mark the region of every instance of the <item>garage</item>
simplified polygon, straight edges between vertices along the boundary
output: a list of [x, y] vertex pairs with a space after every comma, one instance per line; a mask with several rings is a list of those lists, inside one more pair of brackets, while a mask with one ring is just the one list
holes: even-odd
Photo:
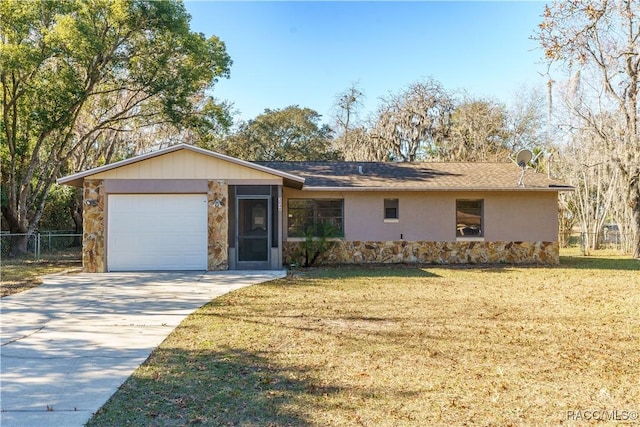
[[[304, 183], [304, 178], [274, 169], [185, 144], [179, 144], [57, 179], [58, 184], [69, 185], [82, 190], [83, 251], [83, 271], [93, 273], [113, 271], [138, 271], [175, 270], [218, 271], [241, 268], [281, 269], [282, 263], [282, 232], [273, 223], [282, 224], [281, 196], [283, 184], [301, 190]], [[257, 200], [268, 201], [267, 211], [248, 210], [254, 226], [267, 226], [266, 236], [247, 235], [253, 228], [241, 236], [237, 236], [237, 200]], [[243, 249], [255, 236], [261, 245], [260, 260], [257, 253], [247, 253]], [[251, 201], [239, 202], [242, 208]]]
[[107, 271], [183, 270], [207, 270], [207, 194], [110, 194], [107, 203]]

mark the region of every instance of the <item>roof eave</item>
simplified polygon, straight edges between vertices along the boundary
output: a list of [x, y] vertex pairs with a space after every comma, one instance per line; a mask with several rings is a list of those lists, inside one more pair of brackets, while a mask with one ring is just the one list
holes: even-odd
[[305, 182], [304, 178], [264, 166], [200, 148], [185, 144], [179, 144], [157, 151], [148, 153], [113, 163], [63, 177], [56, 180], [58, 184], [68, 185], [77, 187], [81, 187], [84, 179], [86, 177], [111, 170], [170, 153], [183, 149], [187, 149], [195, 152], [246, 167], [281, 177], [291, 183], [291, 187], [303, 186]]
[[530, 191], [558, 192], [565, 191], [574, 191], [574, 187], [566, 186], [528, 187], [442, 187], [438, 188], [418, 187], [387, 187], [379, 186], [373, 187], [369, 186], [357, 187], [321, 186], [304, 186], [303, 191], [313, 191], [332, 192], [347, 191], [351, 192], [364, 191], [393, 192], [401, 191], [414, 192], [434, 191], [435, 192], [470, 192], [493, 191], [519, 191], [517, 192]]

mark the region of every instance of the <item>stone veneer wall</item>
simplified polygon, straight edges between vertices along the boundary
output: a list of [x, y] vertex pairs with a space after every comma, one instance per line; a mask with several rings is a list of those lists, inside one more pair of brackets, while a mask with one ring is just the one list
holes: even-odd
[[85, 179], [83, 186], [83, 272], [98, 273], [105, 272], [105, 206], [103, 180], [91, 180]]
[[[456, 264], [498, 263], [519, 264], [542, 264], [555, 265], [559, 264], [559, 247], [558, 242], [458, 242], [400, 241], [336, 241], [333, 247], [316, 260], [319, 265], [338, 264], [394, 263]], [[299, 253], [303, 242], [283, 242], [283, 264], [290, 264], [294, 262], [301, 264], [303, 259]]]
[[208, 191], [207, 195], [208, 203], [208, 271], [228, 270], [228, 186], [225, 180], [208, 181]]

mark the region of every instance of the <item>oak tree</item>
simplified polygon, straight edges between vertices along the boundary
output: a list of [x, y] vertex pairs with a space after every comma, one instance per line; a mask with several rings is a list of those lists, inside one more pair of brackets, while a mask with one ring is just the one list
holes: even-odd
[[329, 126], [321, 123], [321, 115], [310, 108], [302, 108], [298, 106], [291, 106], [281, 109], [267, 109], [255, 118], [239, 124], [238, 129], [221, 142], [213, 146], [213, 148], [228, 155], [252, 161], [306, 161], [333, 160], [337, 158], [337, 154], [332, 148], [332, 131]]
[[433, 152], [442, 141], [446, 139], [450, 126], [450, 122], [454, 104], [452, 97], [439, 82], [433, 79], [428, 79], [411, 84], [399, 94], [392, 94], [382, 100], [378, 110], [374, 125], [370, 132], [370, 144], [378, 148], [376, 151], [385, 151], [391, 153], [391, 160], [409, 162], [423, 159]]
[[437, 148], [439, 160], [454, 161], [504, 161], [509, 153], [507, 146], [508, 134], [506, 126], [506, 118], [507, 114], [504, 105], [494, 101], [483, 99], [475, 99], [468, 97], [455, 107], [451, 117], [451, 126], [448, 139], [442, 142]]
[[[179, 128], [202, 125], [206, 120], [197, 95], [213, 85], [218, 78], [228, 76], [231, 62], [223, 43], [216, 37], [207, 38], [189, 29], [190, 17], [180, 1], [107, 0], [77, 0], [24, 2], [17, 0], [0, 1], [0, 78], [2, 97], [0, 126], [2, 175], [2, 216], [12, 232], [30, 234], [35, 230], [42, 214], [48, 192], [57, 177], [64, 173], [74, 172], [69, 160], [78, 153], [93, 149], [96, 136], [108, 132], [126, 132], [135, 126], [143, 128], [169, 123]], [[27, 242], [24, 238], [13, 250], [24, 250]]]

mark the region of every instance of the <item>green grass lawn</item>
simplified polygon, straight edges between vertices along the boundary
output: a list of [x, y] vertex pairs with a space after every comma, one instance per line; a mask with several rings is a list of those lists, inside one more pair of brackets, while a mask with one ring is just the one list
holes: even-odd
[[97, 413], [88, 426], [159, 425], [323, 426], [484, 425], [584, 425], [567, 419], [567, 411], [594, 410], [640, 411], [640, 261], [619, 257], [595, 258], [563, 256], [560, 267], [424, 267], [323, 268], [301, 271], [288, 278], [239, 290], [211, 302], [185, 320]]

